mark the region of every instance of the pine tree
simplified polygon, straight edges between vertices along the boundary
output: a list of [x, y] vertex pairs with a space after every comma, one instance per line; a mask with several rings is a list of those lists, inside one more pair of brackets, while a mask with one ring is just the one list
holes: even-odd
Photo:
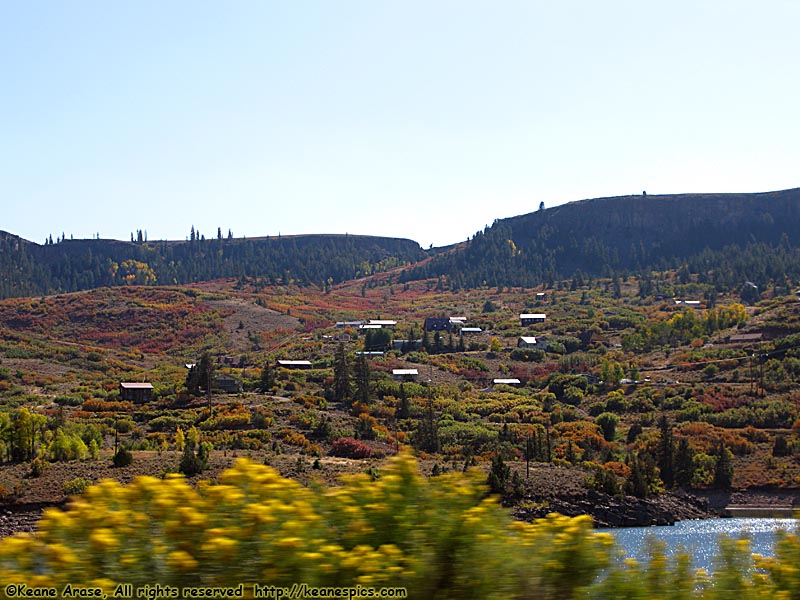
[[734, 471], [731, 452], [720, 442], [717, 448], [717, 459], [715, 467], [713, 482], [714, 487], [720, 489], [730, 489], [733, 481]]
[[334, 361], [334, 394], [335, 400], [349, 405], [352, 399], [351, 392], [351, 379], [349, 362], [345, 350], [344, 344], [340, 343], [337, 349]]
[[658, 465], [660, 471], [660, 475], [665, 487], [669, 488], [673, 487], [675, 481], [674, 477], [675, 469], [675, 446], [671, 426], [667, 417], [662, 414], [658, 421], [659, 433], [659, 439], [657, 455]]
[[684, 438], [679, 439], [675, 455], [675, 485], [685, 489], [691, 487], [694, 475], [693, 453], [689, 444], [688, 438]]
[[510, 467], [506, 465], [500, 453], [493, 457], [491, 469], [487, 481], [491, 493], [503, 495], [506, 493], [506, 487], [510, 477], [511, 473]]
[[572, 440], [568, 440], [567, 446], [565, 454], [565, 460], [574, 465], [577, 461], [577, 456], [573, 445]]
[[259, 381], [259, 391], [263, 392], [267, 392], [271, 390], [275, 385], [275, 375], [273, 370], [268, 360], [264, 365], [262, 369], [261, 374]]
[[356, 361], [354, 369], [355, 381], [355, 394], [354, 399], [363, 404], [368, 404], [370, 400], [370, 373], [369, 364], [365, 355], [361, 354]]
[[409, 403], [406, 391], [404, 386], [401, 382], [400, 387], [400, 404], [399, 408], [397, 412], [397, 418], [402, 419], [407, 419], [409, 416]]
[[438, 431], [438, 424], [434, 409], [432, 392], [429, 388], [428, 403], [425, 415], [420, 421], [418, 425], [416, 440], [418, 448], [424, 451], [432, 453], [438, 453], [440, 449], [440, 443]]
[[430, 350], [430, 342], [429, 333], [427, 329], [423, 332], [422, 342], [421, 340], [421, 346], [424, 351], [429, 352]]
[[625, 484], [625, 494], [632, 495], [640, 498], [644, 498], [648, 495], [649, 487], [644, 469], [637, 455], [630, 455], [627, 462], [630, 469], [630, 473]]
[[214, 367], [213, 362], [209, 354], [206, 351], [201, 357], [199, 362], [191, 367], [187, 376], [185, 384], [189, 393], [195, 395], [200, 395], [201, 388], [210, 394], [213, 377]]
[[185, 381], [185, 385], [189, 394], [195, 395], [199, 395], [199, 389], [200, 381], [199, 370], [196, 364], [190, 367]]

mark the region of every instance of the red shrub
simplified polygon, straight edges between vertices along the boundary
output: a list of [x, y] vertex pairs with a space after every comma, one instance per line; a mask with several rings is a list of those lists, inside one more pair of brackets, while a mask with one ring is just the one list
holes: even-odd
[[333, 442], [330, 454], [333, 456], [356, 459], [370, 458], [372, 455], [372, 448], [369, 446], [351, 437], [345, 437], [337, 439]]

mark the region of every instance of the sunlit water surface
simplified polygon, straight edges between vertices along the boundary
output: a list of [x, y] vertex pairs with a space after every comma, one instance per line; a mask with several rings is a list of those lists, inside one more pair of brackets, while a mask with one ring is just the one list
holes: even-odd
[[798, 532], [798, 520], [790, 518], [720, 518], [713, 519], [681, 521], [672, 526], [662, 526], [623, 528], [605, 530], [615, 536], [618, 545], [624, 552], [626, 556], [642, 561], [647, 559], [647, 540], [649, 536], [666, 544], [665, 550], [668, 556], [673, 556], [681, 549], [689, 552], [693, 557], [693, 567], [703, 568], [709, 571], [713, 570], [713, 559], [718, 550], [718, 540], [721, 535], [737, 538], [745, 535], [750, 541], [751, 552], [767, 556], [773, 555], [774, 551], [775, 533], [779, 530]]

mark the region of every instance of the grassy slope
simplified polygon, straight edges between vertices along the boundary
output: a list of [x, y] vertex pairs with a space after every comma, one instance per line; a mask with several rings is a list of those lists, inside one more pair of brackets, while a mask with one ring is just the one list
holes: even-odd
[[[373, 377], [384, 378], [393, 367], [416, 367], [437, 386], [436, 410], [466, 430], [497, 436], [501, 420], [523, 433], [527, 422], [546, 415], [536, 394], [560, 357], [551, 354], [542, 364], [511, 361], [509, 354], [520, 334], [571, 336], [593, 326], [599, 327], [611, 346], [581, 353], [582, 369], [597, 373], [601, 358], [636, 365], [651, 384], [625, 387], [615, 450], [626, 450], [625, 433], [636, 420], [645, 424], [645, 433], [636, 444], [643, 447], [653, 440], [655, 416], [662, 410], [675, 420], [683, 406], [675, 399], [704, 404], [714, 412], [765, 401], [783, 401], [797, 407], [796, 385], [751, 393], [754, 385], [746, 368], [733, 360], [711, 378], [700, 368], [704, 352], [713, 358], [713, 349], [685, 347], [639, 355], [625, 354], [617, 347], [637, 319], [646, 321], [670, 319], [676, 309], [670, 300], [637, 300], [635, 281], [623, 283], [621, 299], [612, 299], [606, 282], [597, 282], [593, 288], [551, 291], [545, 303], [536, 302], [533, 290], [478, 290], [456, 293], [435, 289], [436, 282], [392, 283], [392, 273], [337, 286], [328, 295], [319, 290], [284, 287], [261, 289], [236, 288], [232, 282], [214, 282], [187, 288], [115, 288], [75, 294], [0, 302], [0, 327], [2, 331], [0, 395], [7, 406], [26, 405], [51, 416], [59, 416], [55, 398], [66, 395], [100, 402], [107, 401], [121, 379], [148, 380], [169, 400], [131, 411], [64, 409], [68, 419], [105, 425], [107, 454], [114, 441], [109, 426], [116, 419], [130, 419], [133, 428], [123, 438], [165, 440], [168, 450], [138, 455], [133, 470], [108, 471], [107, 456], [99, 462], [51, 464], [40, 481], [25, 478], [23, 466], [0, 467], [0, 484], [11, 491], [18, 482], [21, 501], [54, 500], [63, 497], [63, 482], [79, 476], [95, 479], [107, 475], [126, 477], [137, 471], [159, 475], [178, 466], [171, 433], [155, 430], [150, 422], [161, 416], [171, 416], [185, 428], [224, 416], [259, 410], [273, 419], [266, 429], [269, 439], [260, 449], [236, 450], [279, 465], [284, 472], [302, 478], [333, 478], [342, 470], [364, 468], [372, 463], [324, 458], [320, 473], [311, 468], [314, 453], [329, 454], [330, 439], [316, 439], [311, 427], [328, 417], [336, 434], [353, 434], [360, 419], [369, 421], [378, 439], [368, 442], [378, 452], [391, 453], [396, 444], [408, 442], [414, 422], [397, 422], [392, 417], [396, 402], [390, 399], [364, 408], [365, 417], [347, 411], [335, 402], [326, 407], [317, 400], [333, 375], [330, 367], [306, 374], [279, 373], [275, 397], [256, 394], [212, 397], [210, 410], [204, 400], [179, 409], [174, 401], [186, 375], [182, 364], [208, 349], [216, 356], [243, 356], [248, 366], [244, 379], [256, 378], [261, 364], [279, 358], [308, 358], [319, 365], [328, 364], [338, 344], [324, 337], [336, 333], [335, 321], [386, 318], [399, 320], [396, 338], [418, 333], [425, 316], [464, 316], [488, 333], [473, 339], [480, 346], [496, 336], [504, 350], [489, 357], [485, 348], [460, 355], [437, 355], [425, 366], [396, 356], [372, 362]], [[756, 431], [682, 423], [677, 431], [688, 436], [698, 451], [709, 451], [718, 438], [745, 446], [747, 451], [735, 456], [735, 487], [796, 487], [800, 481], [796, 432], [767, 427]], [[800, 302], [778, 297], [750, 310], [749, 331], [781, 324], [781, 337], [800, 329]], [[217, 445], [211, 475], [233, 456], [234, 440], [253, 428], [249, 423], [235, 428], [211, 427], [203, 433]], [[597, 389], [574, 408], [558, 406], [591, 430], [592, 404], [606, 400], [608, 391]], [[522, 392], [480, 392], [493, 377], [519, 376], [530, 383]], [[462, 448], [446, 448], [451, 454], [430, 457], [426, 467], [462, 468]], [[563, 456], [567, 441], [578, 434], [578, 424], [555, 427], [554, 453]], [[771, 451], [777, 433], [785, 434], [795, 446], [795, 455], [772, 458]], [[520, 312], [547, 312], [547, 324], [521, 329], [517, 317]], [[422, 415], [426, 400], [411, 398], [412, 415]], [[712, 341], [719, 349], [733, 330], [720, 332]], [[498, 310], [482, 312], [488, 299]], [[239, 377], [242, 370], [220, 367]], [[481, 447], [478, 454], [492, 455], [488, 447]], [[622, 326], [613, 316], [625, 316]], [[577, 470], [576, 482], [586, 477]], [[641, 410], [646, 400], [653, 408]]]

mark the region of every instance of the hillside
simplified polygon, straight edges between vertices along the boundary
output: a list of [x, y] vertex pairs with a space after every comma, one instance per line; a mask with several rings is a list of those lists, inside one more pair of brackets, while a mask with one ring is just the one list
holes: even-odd
[[423, 266], [410, 269], [404, 273], [402, 281], [441, 277], [457, 288], [485, 285], [534, 286], [576, 276], [608, 277], [615, 273], [637, 273], [686, 266], [690, 272], [723, 286], [750, 280], [760, 285], [788, 276], [796, 278], [800, 270], [800, 189], [758, 194], [702, 194], [629, 196], [579, 201], [499, 221], [476, 235], [463, 248], [437, 256]]
[[[325, 288], [276, 285], [241, 278], [177, 287], [122, 286], [68, 294], [0, 301], [0, 462], [0, 493], [10, 507], [60, 501], [83, 482], [110, 475], [128, 482], [134, 474], [176, 472], [183, 458], [179, 437], [193, 430], [211, 450], [206, 476], [212, 476], [238, 456], [247, 455], [303, 482], [321, 478], [333, 483], [341, 472], [381, 468], [383, 458], [407, 447], [418, 453], [427, 474], [459, 470], [472, 463], [489, 472], [493, 458], [502, 457], [511, 468], [503, 487], [507, 501], [523, 519], [541, 516], [556, 506], [562, 512], [590, 511], [599, 522], [610, 524], [659, 522], [706, 513], [700, 496], [712, 498], [711, 509], [731, 502], [791, 506], [800, 485], [800, 402], [795, 391], [799, 382], [800, 301], [765, 291], [757, 304], [741, 306], [738, 291], [719, 291], [713, 307], [704, 301], [693, 308], [641, 292], [641, 280], [622, 279], [617, 296], [611, 278], [577, 284], [559, 280], [552, 290], [438, 289], [436, 279], [399, 285], [391, 271]], [[239, 381], [242, 392], [191, 391], [186, 363], [201, 361], [204, 352], [212, 358], [213, 372]], [[422, 332], [426, 317], [460, 316], [479, 333]], [[155, 397], [144, 405], [121, 399], [120, 381], [151, 382]], [[670, 291], [704, 290], [698, 281], [682, 284], [677, 272], [654, 273], [661, 287]], [[336, 323], [390, 318], [398, 323], [382, 334]], [[134, 452], [134, 465], [119, 469], [108, 468], [117, 443]], [[402, 384], [392, 377], [393, 369], [417, 369], [420, 379]], [[29, 445], [21, 445], [15, 433], [27, 423], [37, 423]], [[280, 359], [309, 360], [311, 369], [297, 370], [277, 366]], [[547, 313], [545, 322], [524, 327], [520, 313]], [[358, 352], [377, 342], [390, 351], [366, 359]], [[521, 335], [547, 342], [536, 348], [518, 348]], [[347, 386], [341, 385], [341, 350], [347, 365]], [[519, 379], [518, 385], [494, 384], [494, 379]], [[692, 498], [664, 493], [690, 489]], [[394, 340], [419, 340], [417, 345], [395, 345]], [[668, 463], [661, 449], [671, 439]], [[716, 467], [729, 459], [730, 471]], [[756, 336], [736, 342], [743, 332]]]
[[132, 285], [176, 285], [232, 277], [248, 277], [264, 279], [265, 284], [276, 283], [325, 286], [419, 261], [425, 256], [418, 244], [409, 240], [366, 236], [340, 235], [317, 235], [246, 239], [194, 237], [184, 242], [125, 242], [113, 240], [61, 240], [43, 245], [35, 244], [5, 232], [0, 232], [0, 298], [71, 292], [107, 286]]

